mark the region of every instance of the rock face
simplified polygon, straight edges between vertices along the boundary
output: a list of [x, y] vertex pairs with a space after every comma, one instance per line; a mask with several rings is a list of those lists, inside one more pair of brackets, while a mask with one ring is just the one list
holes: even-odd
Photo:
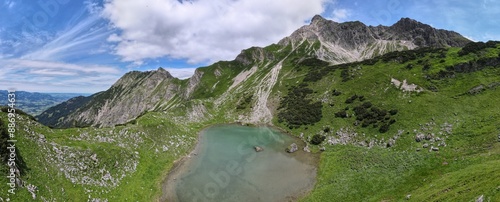
[[94, 126], [112, 126], [118, 124], [122, 124], [134, 119], [145, 112], [151, 110], [160, 103], [168, 101], [179, 93], [179, 86], [172, 82], [175, 78], [168, 72], [162, 68], [157, 69], [159, 70], [145, 72], [133, 71], [126, 74], [121, 78], [107, 90], [102, 92], [97, 93], [89, 97], [78, 97], [65, 102], [51, 108], [36, 117], [42, 123], [54, 127]]
[[470, 42], [470, 41], [456, 32], [438, 29], [432, 27], [408, 18], [403, 18], [392, 26], [367, 26], [359, 21], [351, 22], [339, 23], [325, 19], [317, 14], [312, 20], [310, 24], [302, 27], [296, 31], [290, 36], [285, 38], [278, 43], [281, 45], [290, 45], [295, 46], [305, 40], [311, 43], [320, 41], [320, 47], [315, 50], [315, 55], [320, 59], [334, 63], [341, 63], [357, 61], [374, 57], [389, 52], [428, 46], [435, 47], [460, 47]]
[[291, 153], [292, 153], [298, 150], [298, 145], [297, 147], [296, 143], [292, 143], [286, 150], [286, 152]]

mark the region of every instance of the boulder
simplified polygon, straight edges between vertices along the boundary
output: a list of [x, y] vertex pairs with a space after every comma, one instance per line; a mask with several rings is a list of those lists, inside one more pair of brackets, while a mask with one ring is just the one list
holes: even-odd
[[306, 147], [303, 148], [304, 151], [310, 153], [311, 152], [307, 144]]
[[477, 202], [483, 202], [484, 200], [484, 195], [481, 195], [481, 197], [480, 195], [476, 201]]
[[286, 152], [291, 153], [292, 153], [298, 150], [298, 145], [297, 147], [296, 143], [292, 143], [286, 150]]
[[416, 135], [415, 138], [416, 142], [421, 142], [425, 137], [425, 135], [421, 133], [420, 133]]
[[386, 146], [388, 148], [394, 146], [395, 142], [395, 140], [391, 138], [387, 143]]
[[258, 146], [254, 146], [255, 151], [258, 152], [263, 151], [263, 148]]

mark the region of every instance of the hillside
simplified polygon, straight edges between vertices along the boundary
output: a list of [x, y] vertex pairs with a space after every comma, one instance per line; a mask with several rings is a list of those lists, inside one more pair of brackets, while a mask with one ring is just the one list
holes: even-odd
[[[277, 43], [264, 48], [255, 47], [245, 50], [232, 61], [223, 61], [204, 68], [199, 68], [189, 80], [178, 80], [161, 68], [155, 71], [145, 72], [131, 72], [125, 75], [108, 90], [94, 95], [80, 105], [67, 110], [68, 103], [63, 103], [48, 110], [37, 117], [41, 123], [54, 127], [62, 128], [76, 126], [109, 126], [125, 123], [148, 111], [161, 110], [166, 110], [178, 102], [212, 97], [220, 99], [215, 103], [221, 103], [223, 98], [222, 94], [228, 94], [245, 80], [257, 73], [257, 77], [251, 79], [265, 81], [257, 86], [261, 89], [252, 89], [253, 93], [259, 100], [252, 115], [243, 121], [253, 123], [270, 123], [271, 114], [266, 103], [277, 80], [283, 62], [289, 61], [293, 57], [300, 60], [309, 57], [314, 57], [333, 64], [359, 61], [394, 51], [408, 50], [420, 47], [460, 47], [470, 41], [455, 32], [436, 29], [428, 25], [406, 18], [402, 19], [390, 27], [382, 26], [367, 26], [359, 22], [351, 22], [339, 23], [325, 19], [318, 15], [312, 19], [310, 24], [302, 27]], [[205, 106], [197, 106], [193, 108], [195, 115], [206, 111]], [[69, 113], [58, 114], [58, 111], [64, 111]]]
[[[196, 142], [197, 132], [209, 125], [236, 122], [274, 125], [307, 142], [309, 150], [321, 153], [316, 186], [310, 194], [299, 200], [307, 201], [472, 201], [482, 197], [486, 201], [500, 201], [500, 185], [496, 180], [500, 172], [500, 111], [498, 100], [500, 81], [500, 42], [466, 43], [463, 37], [457, 39], [453, 32], [433, 29], [428, 38], [422, 35], [421, 47], [401, 47], [400, 51], [384, 50], [367, 58], [359, 57], [348, 62], [326, 60], [321, 50], [326, 40], [317, 40], [313, 37], [295, 41], [290, 38], [264, 48], [255, 47], [245, 50], [233, 61], [222, 61], [197, 70], [194, 76], [188, 80], [177, 80], [161, 69], [148, 72], [133, 72], [126, 75], [107, 91], [93, 95], [89, 100], [70, 107], [74, 111], [56, 119], [55, 126], [67, 128], [72, 121], [84, 120], [88, 122], [73, 122], [75, 126], [93, 125], [98, 127], [51, 129], [21, 115], [17, 116], [18, 124], [18, 147], [28, 170], [21, 178], [30, 189], [20, 188], [15, 198], [24, 201], [35, 197], [40, 200], [123, 201], [157, 201], [161, 194], [161, 184], [176, 160], [188, 154]], [[394, 25], [383, 29], [409, 30], [407, 37], [422, 34], [429, 27], [406, 18]], [[346, 26], [353, 23], [337, 23], [316, 18], [309, 26], [320, 22], [333, 26]], [[124, 107], [130, 107], [134, 113], [119, 114]], [[133, 99], [147, 107], [141, 108], [128, 101]], [[398, 25], [408, 21], [412, 24], [403, 29]], [[6, 123], [7, 114], [1, 113], [2, 120]], [[98, 116], [83, 115], [94, 111]], [[5, 184], [8, 179], [1, 179], [0, 183]], [[3, 192], [0, 197], [7, 198]]]

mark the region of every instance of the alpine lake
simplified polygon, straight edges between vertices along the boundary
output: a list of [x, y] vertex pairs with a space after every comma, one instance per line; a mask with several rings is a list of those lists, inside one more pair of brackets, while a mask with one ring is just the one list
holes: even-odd
[[[162, 200], [171, 201], [215, 201], [219, 202], [246, 201], [295, 201], [309, 192], [314, 187], [317, 168], [318, 154], [309, 153], [302, 150], [306, 144], [299, 139], [283, 133], [273, 128], [267, 127], [252, 127], [233, 124], [211, 126], [200, 132], [198, 142], [194, 151], [179, 161], [171, 170], [163, 186], [163, 193]], [[299, 150], [293, 153], [286, 152], [286, 148], [293, 143], [297, 143]]]

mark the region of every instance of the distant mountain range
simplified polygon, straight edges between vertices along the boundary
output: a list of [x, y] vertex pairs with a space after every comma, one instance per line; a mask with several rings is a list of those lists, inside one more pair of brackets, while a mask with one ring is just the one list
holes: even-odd
[[[38, 115], [49, 108], [56, 105], [68, 100], [73, 97], [80, 96], [83, 94], [71, 93], [42, 93], [36, 92], [16, 91], [16, 107], [33, 116]], [[5, 98], [4, 105], [6, 105], [7, 101], [7, 97], [8, 91], [6, 90], [0, 90], [0, 97]]]

